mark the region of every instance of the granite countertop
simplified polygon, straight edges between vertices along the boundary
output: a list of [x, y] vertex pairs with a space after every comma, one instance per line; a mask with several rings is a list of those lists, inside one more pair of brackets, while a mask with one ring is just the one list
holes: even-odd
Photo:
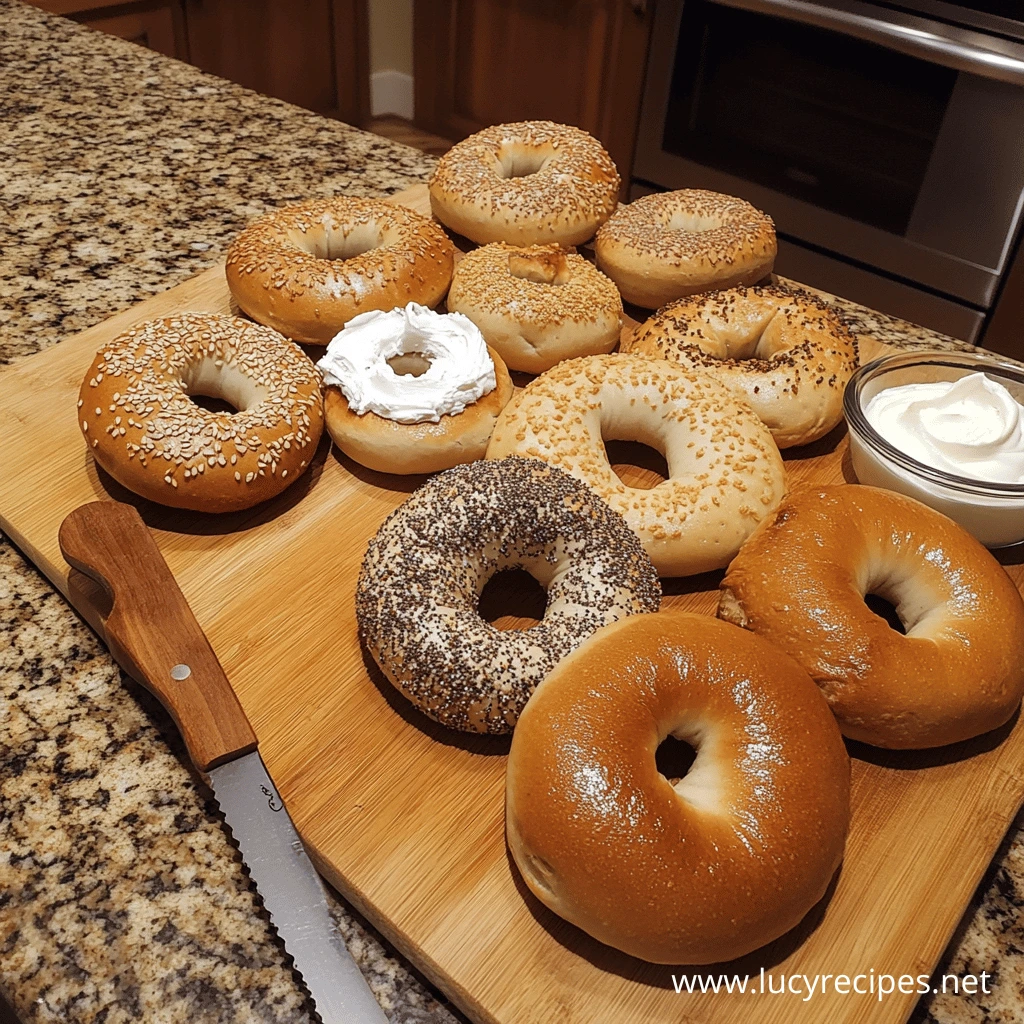
[[[264, 919], [205, 788], [190, 771], [174, 728], [157, 703], [123, 677], [93, 633], [5, 538], [0, 539], [0, 994], [25, 1022], [296, 1022], [308, 1020], [301, 993]], [[218, 262], [230, 240], [251, 217], [270, 207], [312, 195], [390, 193], [426, 178], [434, 162], [419, 153], [245, 90], [125, 42], [91, 32], [10, 0], [0, 0], [0, 208], [4, 216], [0, 254], [0, 364], [28, 356]], [[1024, 1019], [1024, 847], [1017, 822], [982, 885], [944, 962], [949, 972], [995, 973], [991, 995], [937, 997], [918, 1007], [913, 1020], [959, 1023]], [[339, 927], [379, 1000], [396, 1024], [459, 1019], [401, 957], [338, 898], [332, 901]], [[893, 344], [928, 347], [968, 347], [846, 302], [839, 305], [852, 328]]]

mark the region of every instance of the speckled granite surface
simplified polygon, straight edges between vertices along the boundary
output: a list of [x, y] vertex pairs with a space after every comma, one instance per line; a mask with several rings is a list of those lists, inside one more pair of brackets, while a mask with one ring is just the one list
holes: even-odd
[[[99, 642], [38, 573], [7, 542], [0, 543], [0, 992], [26, 1022], [298, 1022], [308, 1019], [301, 994], [260, 913], [204, 788], [187, 769], [178, 737], [158, 704], [122, 678]], [[269, 206], [313, 194], [379, 194], [404, 187], [428, 175], [432, 162], [419, 154], [245, 91], [116, 40], [86, 32], [8, 0], [0, 0], [0, 359], [7, 363], [53, 343], [212, 265], [247, 218]], [[1024, 1019], [1024, 845], [1014, 827], [947, 957], [947, 970], [996, 973], [991, 996], [941, 997], [917, 1009], [914, 1020], [959, 1023]], [[339, 901], [338, 923], [380, 1001], [396, 1024], [452, 1022], [452, 1016], [423, 982]], [[844, 314], [855, 330], [898, 344], [961, 347], [918, 329], [843, 302]]]

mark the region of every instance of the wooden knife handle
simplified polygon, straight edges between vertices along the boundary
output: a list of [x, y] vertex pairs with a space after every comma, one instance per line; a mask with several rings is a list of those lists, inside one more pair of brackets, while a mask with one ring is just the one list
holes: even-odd
[[69, 564], [102, 585], [113, 602], [108, 614], [98, 613], [109, 649], [122, 668], [155, 695], [176, 722], [196, 768], [203, 772], [256, 748], [257, 739], [209, 643], [143, 520], [133, 506], [113, 501], [100, 501], [78, 507], [65, 518], [59, 532], [60, 549]]

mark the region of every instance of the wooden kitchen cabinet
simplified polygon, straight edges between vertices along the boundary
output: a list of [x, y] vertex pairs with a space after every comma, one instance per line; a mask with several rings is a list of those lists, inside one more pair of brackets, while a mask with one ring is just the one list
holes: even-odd
[[457, 140], [492, 124], [527, 119], [546, 119], [580, 126], [600, 139], [612, 155], [624, 181], [628, 179], [637, 130], [651, 19], [646, 0], [501, 0], [416, 0], [414, 11], [415, 121], [420, 128]]
[[370, 110], [367, 0], [139, 0], [114, 5], [108, 0], [30, 0], [35, 6], [192, 63], [203, 70], [268, 95], [357, 125], [365, 122]]
[[197, 67], [267, 95], [316, 111], [359, 124], [369, 114], [368, 33], [367, 0], [185, 0], [189, 60]]
[[124, 38], [175, 58], [187, 61], [188, 57], [183, 6], [183, 0], [144, 0], [113, 5], [109, 0], [29, 0], [36, 6], [51, 13], [66, 16], [91, 28]]

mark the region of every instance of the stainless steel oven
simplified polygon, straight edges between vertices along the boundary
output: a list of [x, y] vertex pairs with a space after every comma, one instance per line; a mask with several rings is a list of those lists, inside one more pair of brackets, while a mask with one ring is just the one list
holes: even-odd
[[1024, 4], [1018, 0], [863, 2], [856, 0], [658, 0], [632, 185], [633, 195], [660, 188], [702, 187], [742, 196], [774, 216], [780, 239], [779, 272], [967, 340], [978, 339], [1012, 252], [1024, 208]]

